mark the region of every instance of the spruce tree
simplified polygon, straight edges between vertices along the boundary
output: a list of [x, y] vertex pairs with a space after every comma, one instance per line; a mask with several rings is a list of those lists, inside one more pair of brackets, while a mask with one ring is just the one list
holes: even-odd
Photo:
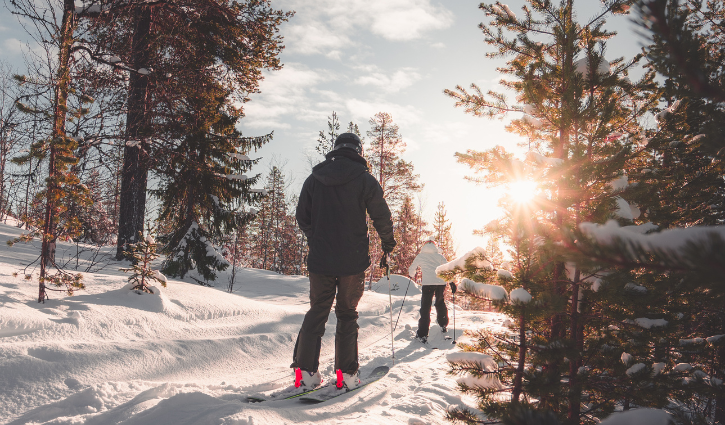
[[455, 257], [455, 252], [454, 243], [451, 232], [451, 226], [450, 222], [446, 217], [445, 202], [440, 202], [437, 207], [433, 222], [433, 236], [439, 249], [444, 257], [451, 260]]
[[251, 189], [260, 176], [248, 177], [244, 174], [258, 161], [249, 158], [246, 154], [271, 140], [271, 134], [263, 137], [244, 137], [234, 128], [241, 111], [229, 111], [226, 107], [230, 93], [211, 78], [196, 86], [188, 89], [186, 98], [187, 112], [182, 115], [177, 132], [185, 134], [157, 165], [164, 178], [158, 188], [152, 192], [162, 200], [159, 221], [175, 224], [171, 232], [159, 238], [165, 243], [163, 250], [168, 256], [163, 267], [164, 273], [174, 276], [184, 277], [189, 270], [196, 270], [206, 284], [216, 278], [216, 272], [227, 268], [228, 264], [217, 249], [223, 236], [245, 225], [254, 215], [237, 213], [235, 205], [240, 200], [252, 205], [260, 201], [262, 194]]
[[303, 272], [301, 265], [305, 250], [303, 235], [299, 230], [293, 215], [290, 210], [292, 203], [286, 196], [287, 186], [285, 182], [285, 176], [280, 166], [274, 165], [270, 168], [265, 187], [266, 197], [261, 201], [257, 218], [250, 226], [249, 230], [252, 237], [253, 267], [275, 271], [282, 274], [298, 274]]
[[[492, 21], [481, 26], [486, 42], [496, 50], [489, 56], [510, 58], [501, 71], [510, 78], [503, 84], [516, 93], [516, 102], [511, 104], [503, 94], [484, 93], [474, 84], [471, 92], [461, 87], [445, 91], [470, 113], [479, 116], [497, 117], [512, 112], [525, 112], [524, 118], [513, 120], [507, 130], [530, 137], [532, 149], [524, 160], [517, 159], [500, 146], [485, 152], [470, 151], [457, 154], [459, 161], [485, 174], [477, 179], [491, 185], [505, 185], [520, 181], [537, 181], [540, 195], [530, 203], [507, 202], [507, 223], [501, 231], [513, 249], [514, 273], [499, 273], [499, 278], [509, 282], [512, 304], [503, 308], [516, 318], [513, 337], [504, 337], [509, 347], [506, 357], [515, 359], [497, 372], [503, 386], [495, 391], [510, 391], [514, 397], [509, 403], [493, 397], [490, 390], [465, 389], [480, 396], [479, 407], [491, 416], [505, 418], [523, 403], [538, 409], [550, 411], [571, 425], [609, 414], [622, 399], [608, 388], [606, 372], [582, 376], [579, 372], [611, 359], [611, 354], [604, 354], [605, 342], [598, 338], [604, 324], [588, 320], [597, 312], [589, 297], [590, 277], [597, 270], [566, 262], [556, 251], [569, 232], [585, 221], [601, 222], [617, 213], [618, 191], [613, 183], [631, 163], [637, 161], [637, 142], [642, 140], [638, 122], [656, 100], [652, 71], [639, 81], [631, 82], [627, 77], [628, 71], [642, 58], [605, 60], [606, 41], [615, 34], [604, 29], [604, 17], [628, 10], [630, 1], [606, 1], [601, 11], [588, 21], [577, 23], [573, 0], [566, 0], [556, 4], [546, 1], [530, 0], [519, 17], [504, 4], [482, 4], [481, 8]], [[619, 211], [622, 221], [637, 218]], [[533, 302], [518, 302], [529, 297], [533, 297]], [[490, 347], [483, 339], [479, 347]]]
[[723, 147], [722, 68], [722, 19], [725, 13], [721, 2], [650, 1], [641, 4], [641, 22], [652, 34], [652, 44], [645, 49], [651, 67], [663, 76], [661, 99], [664, 104], [657, 112], [657, 128], [648, 131], [642, 162], [629, 173], [635, 184], [626, 188], [621, 196], [637, 201], [643, 219], [652, 222], [644, 229], [652, 233], [647, 236], [637, 235], [611, 222], [604, 226], [584, 225], [583, 232], [569, 241], [578, 263], [595, 262], [607, 271], [596, 295], [603, 315], [618, 319], [616, 331], [609, 334], [609, 346], [624, 347], [629, 368], [618, 375], [629, 377], [619, 389], [626, 401], [625, 407], [641, 404], [644, 397], [656, 398], [683, 423], [719, 423], [725, 421], [725, 401], [722, 384], [725, 373], [725, 342], [718, 335], [725, 334], [723, 323], [725, 299], [720, 280], [724, 240], [721, 226], [701, 227], [697, 225], [721, 225], [723, 210], [723, 166], [720, 151]]
[[125, 272], [131, 272], [131, 276], [128, 278], [131, 290], [154, 294], [151, 284], [155, 282], [160, 283], [163, 287], [167, 287], [166, 277], [162, 274], [152, 269], [151, 263], [158, 257], [156, 241], [151, 234], [151, 228], [145, 237], [140, 233], [137, 238], [138, 242], [129, 245], [129, 249], [126, 253], [126, 258], [132, 262], [132, 267], [120, 269]]

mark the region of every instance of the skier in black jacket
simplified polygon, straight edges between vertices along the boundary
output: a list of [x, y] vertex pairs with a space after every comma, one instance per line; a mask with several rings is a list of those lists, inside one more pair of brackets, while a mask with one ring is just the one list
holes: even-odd
[[396, 245], [390, 211], [379, 183], [368, 171], [366, 160], [362, 156], [362, 142], [354, 133], [343, 133], [336, 138], [333, 150], [326, 155], [326, 160], [314, 167], [312, 173], [303, 184], [296, 212], [297, 223], [308, 239], [309, 251], [307, 259], [310, 283], [310, 308], [304, 318], [295, 346], [292, 366], [295, 370], [295, 386], [302, 391], [321, 385], [321, 378], [318, 370], [322, 335], [337, 291], [335, 311], [337, 319], [335, 343], [335, 367], [337, 378], [337, 387], [351, 389], [359, 384], [357, 305], [363, 295], [365, 270], [370, 266], [368, 230], [366, 219], [366, 211], [381, 239], [384, 254], [390, 253]]

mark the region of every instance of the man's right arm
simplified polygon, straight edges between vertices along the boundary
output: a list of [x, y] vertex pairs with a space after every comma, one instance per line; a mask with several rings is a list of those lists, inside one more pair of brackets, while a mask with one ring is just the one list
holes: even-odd
[[303, 185], [300, 195], [296, 211], [296, 219], [300, 228], [308, 239], [309, 240], [312, 235], [311, 213], [312, 201], [312, 195], [311, 190], [313, 176], [309, 176]]

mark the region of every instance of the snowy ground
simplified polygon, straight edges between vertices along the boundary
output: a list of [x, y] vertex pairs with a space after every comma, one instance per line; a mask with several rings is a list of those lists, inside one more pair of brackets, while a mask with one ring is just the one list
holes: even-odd
[[[411, 338], [417, 325], [420, 291], [411, 284], [395, 334], [396, 363], [391, 360], [387, 281], [366, 292], [360, 304], [360, 359], [362, 375], [380, 365], [392, 366], [390, 373], [378, 383], [351, 394], [317, 405], [306, 405], [294, 400], [254, 404], [245, 403], [245, 394], [285, 387], [293, 381], [289, 367], [295, 337], [308, 306], [308, 279], [293, 277], [255, 269], [243, 269], [237, 276], [234, 294], [225, 293], [227, 274], [220, 277], [215, 289], [172, 279], [159, 295], [141, 295], [122, 289], [127, 280], [116, 262], [96, 264], [83, 276], [87, 288], [70, 297], [54, 292], [45, 304], [37, 304], [37, 269], [32, 280], [24, 280], [24, 267], [38, 256], [39, 242], [6, 247], [4, 241], [20, 234], [17, 228], [0, 224], [0, 424], [136, 424], [140, 425], [189, 424], [352, 424], [364, 419], [366, 424], [445, 424], [444, 413], [449, 405], [473, 402], [456, 391], [455, 378], [447, 375], [446, 354], [458, 349], [443, 338], [438, 327], [433, 324], [430, 335], [436, 349], [426, 348]], [[500, 326], [506, 317], [496, 313], [456, 311], [459, 341], [462, 329]], [[333, 379], [333, 346], [335, 315], [331, 313], [322, 346], [321, 371], [325, 379]], [[408, 279], [393, 278], [398, 287], [393, 298], [395, 318], [400, 311]], [[67, 259], [76, 252], [76, 245], [58, 245], [59, 257]], [[91, 263], [80, 260], [78, 270], [86, 270]], [[76, 266], [75, 259], [67, 265], [72, 271]]]

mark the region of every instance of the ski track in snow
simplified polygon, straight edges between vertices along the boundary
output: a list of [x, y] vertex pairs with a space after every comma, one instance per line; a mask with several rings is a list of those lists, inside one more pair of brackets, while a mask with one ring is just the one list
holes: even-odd
[[[93, 267], [96, 273], [84, 273], [85, 290], [78, 290], [73, 297], [54, 291], [44, 305], [37, 303], [37, 269], [26, 270], [35, 273], [30, 281], [23, 278], [25, 266], [38, 257], [39, 241], [9, 247], [3, 242], [19, 235], [20, 229], [0, 223], [0, 424], [166, 425], [201, 424], [241, 425], [284, 424], [353, 424], [365, 419], [366, 424], [442, 424], [448, 405], [472, 404], [472, 399], [457, 392], [455, 377], [449, 376], [445, 355], [459, 349], [443, 338], [433, 316], [430, 334], [431, 349], [412, 339], [417, 323], [421, 292], [412, 284], [395, 332], [396, 365], [391, 359], [387, 281], [374, 286], [374, 291], [366, 291], [359, 307], [359, 342], [360, 362], [363, 376], [378, 365], [393, 366], [386, 377], [364, 389], [322, 404], [310, 405], [291, 400], [251, 404], [245, 401], [245, 394], [284, 388], [293, 382], [290, 366], [295, 337], [308, 306], [308, 281], [306, 277], [286, 276], [263, 270], [239, 269], [233, 295], [225, 292], [229, 273], [221, 273], [214, 289], [172, 279], [159, 295], [138, 294], [124, 289], [128, 277], [117, 269], [128, 264], [106, 261]], [[460, 343], [462, 330], [501, 326], [506, 317], [497, 313], [456, 311], [457, 336]], [[333, 379], [335, 312], [330, 313], [321, 352], [320, 370], [326, 380]], [[394, 319], [398, 316], [408, 280], [395, 276]], [[57, 256], [67, 262], [79, 247], [60, 243]], [[80, 272], [89, 266], [90, 251], [83, 254], [79, 266]], [[66, 267], [74, 272], [75, 259]], [[452, 334], [452, 315], [448, 335]]]

